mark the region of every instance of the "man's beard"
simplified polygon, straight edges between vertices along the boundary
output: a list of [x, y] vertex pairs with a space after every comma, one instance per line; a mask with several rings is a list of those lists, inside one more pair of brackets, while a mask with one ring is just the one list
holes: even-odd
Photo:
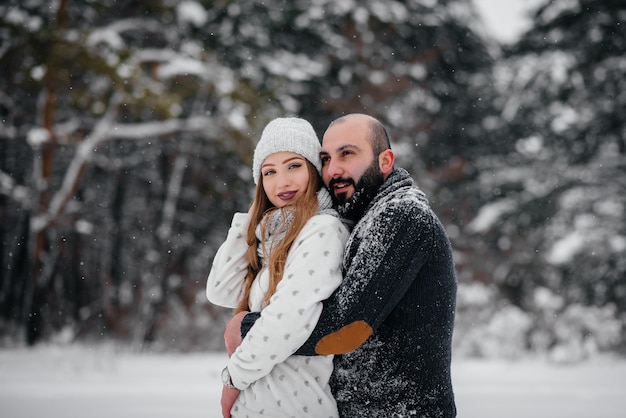
[[[384, 180], [383, 176], [378, 166], [378, 161], [375, 159], [356, 184], [352, 178], [344, 178], [332, 179], [329, 183], [333, 204], [341, 216], [350, 220], [357, 222], [363, 215], [365, 210], [376, 195]], [[334, 184], [343, 182], [353, 184], [355, 191], [351, 198], [346, 199], [346, 193], [340, 193], [337, 197], [333, 190]]]

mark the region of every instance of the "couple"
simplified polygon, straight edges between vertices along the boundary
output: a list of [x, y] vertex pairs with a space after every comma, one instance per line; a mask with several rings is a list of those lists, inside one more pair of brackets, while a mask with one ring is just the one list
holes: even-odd
[[394, 157], [385, 128], [377, 119], [361, 114], [350, 114], [333, 121], [325, 132], [321, 146], [310, 123], [298, 118], [278, 118], [265, 127], [254, 154], [253, 175], [257, 187], [254, 201], [248, 213], [235, 213], [226, 241], [217, 252], [207, 283], [207, 296], [212, 303], [237, 309], [224, 334], [230, 358], [223, 374], [222, 411], [225, 417], [455, 417], [456, 411], [450, 376], [451, 344], [455, 307], [456, 283], [450, 243], [442, 225], [406, 171], [394, 167]]

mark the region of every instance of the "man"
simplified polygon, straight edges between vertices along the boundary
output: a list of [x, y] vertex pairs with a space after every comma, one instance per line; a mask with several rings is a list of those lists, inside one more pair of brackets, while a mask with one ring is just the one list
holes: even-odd
[[[350, 114], [331, 122], [322, 140], [322, 176], [340, 213], [355, 224], [347, 244], [343, 264], [343, 283], [325, 303], [322, 314], [310, 338], [297, 353], [312, 355], [336, 354], [331, 384], [341, 417], [455, 417], [456, 413], [450, 373], [451, 345], [456, 297], [456, 281], [450, 243], [442, 225], [430, 208], [424, 194], [415, 185], [405, 170], [393, 167], [395, 158], [383, 125], [377, 119], [361, 114]], [[229, 351], [238, 342], [230, 334], [234, 328], [238, 334], [240, 316], [233, 319], [225, 335]], [[252, 325], [255, 315], [251, 314], [242, 321], [242, 333]]]

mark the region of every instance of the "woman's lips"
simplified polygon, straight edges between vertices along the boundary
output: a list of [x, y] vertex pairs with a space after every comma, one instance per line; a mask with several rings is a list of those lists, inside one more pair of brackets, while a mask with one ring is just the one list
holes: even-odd
[[279, 199], [286, 201], [290, 200], [295, 196], [297, 192], [295, 191], [289, 191], [287, 192], [282, 192], [278, 194]]

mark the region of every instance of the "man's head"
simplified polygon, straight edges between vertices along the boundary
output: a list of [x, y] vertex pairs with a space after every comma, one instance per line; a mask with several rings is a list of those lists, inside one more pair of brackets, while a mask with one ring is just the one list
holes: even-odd
[[349, 219], [356, 220], [360, 219], [364, 211], [376, 194], [380, 186], [387, 178], [392, 171], [395, 157], [390, 147], [388, 136], [382, 123], [373, 117], [362, 114], [349, 114], [337, 119], [330, 124], [324, 135], [320, 155], [322, 162], [322, 177], [325, 184], [329, 189], [335, 205], [340, 213]]

